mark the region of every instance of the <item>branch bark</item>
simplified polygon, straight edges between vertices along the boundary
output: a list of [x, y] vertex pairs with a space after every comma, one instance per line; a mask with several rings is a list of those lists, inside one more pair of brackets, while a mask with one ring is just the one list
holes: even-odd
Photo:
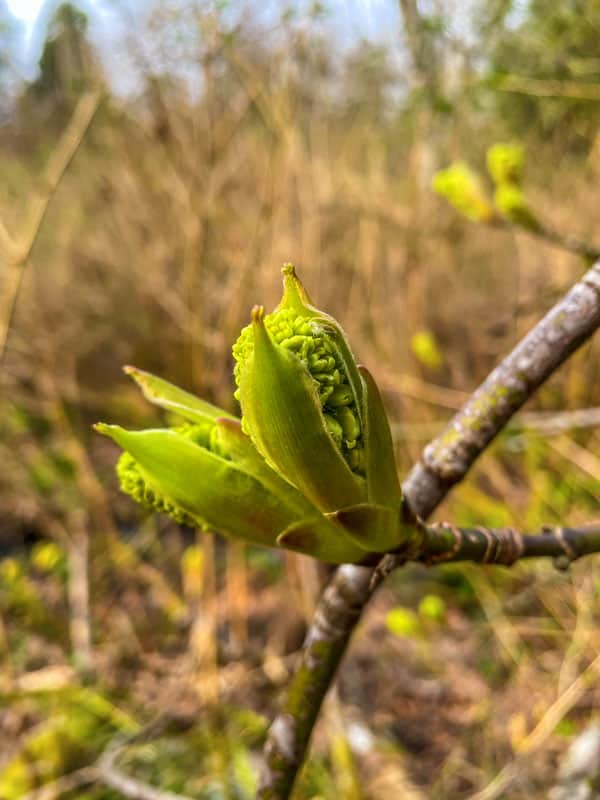
[[[524, 338], [479, 387], [442, 433], [427, 446], [420, 461], [412, 468], [403, 485], [405, 499], [415, 514], [426, 518], [443, 499], [454, 484], [463, 478], [473, 463], [498, 433], [537, 389], [600, 325], [600, 263], [597, 262]], [[288, 798], [307, 749], [311, 733], [325, 695], [333, 679], [353, 630], [378, 583], [374, 569], [344, 565], [334, 574], [318, 605], [304, 645], [301, 664], [291, 684], [283, 710], [272, 724], [265, 747], [263, 771], [257, 797], [263, 800], [284, 800]], [[401, 557], [392, 557], [391, 568], [403, 563]]]
[[578, 527], [547, 526], [536, 534], [523, 534], [511, 528], [490, 529], [482, 526], [475, 528], [459, 528], [446, 522], [425, 527], [424, 547], [417, 560], [430, 566], [440, 563], [471, 561], [477, 563], [510, 566], [520, 559], [539, 557], [554, 558], [557, 568], [566, 568], [573, 561], [586, 555], [600, 552], [600, 522]]

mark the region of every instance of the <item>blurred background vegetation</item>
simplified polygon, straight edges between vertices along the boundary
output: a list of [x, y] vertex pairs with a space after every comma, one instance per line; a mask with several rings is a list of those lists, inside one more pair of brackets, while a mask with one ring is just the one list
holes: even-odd
[[[0, 215], [9, 235], [0, 238], [2, 308], [20, 280], [0, 369], [0, 798], [116, 800], [125, 796], [85, 771], [108, 745], [167, 713], [182, 727], [124, 750], [118, 768], [155, 786], [204, 800], [252, 798], [258, 753], [325, 575], [310, 559], [254, 549], [179, 527], [165, 518], [147, 517], [118, 491], [113, 471], [117, 450], [89, 429], [99, 418], [139, 427], [161, 422], [120, 370], [133, 362], [233, 411], [231, 344], [256, 301], [274, 307], [280, 291], [279, 265], [292, 259], [315, 300], [342, 322], [361, 361], [373, 371], [386, 395], [402, 473], [492, 367], [583, 271], [582, 259], [517, 227], [476, 225], [458, 214], [430, 189], [434, 172], [459, 159], [484, 172], [485, 152], [495, 142], [517, 142], [526, 150], [525, 186], [530, 204], [553, 227], [600, 248], [600, 3], [596, 0], [458, 0], [284, 3], [167, 1], [47, 4], [30, 39], [38, 68], [28, 71], [22, 55], [23, 31], [0, 0]], [[392, 577], [363, 620], [318, 730], [297, 798], [465, 798], [485, 789], [505, 765], [516, 766], [509, 789], [482, 797], [545, 798], [568, 746], [593, 719], [599, 699], [600, 562], [592, 557], [562, 574], [546, 562], [511, 569], [409, 568]], [[534, 531], [544, 524], [586, 522], [600, 515], [600, 341], [584, 347], [538, 395], [437, 514], [440, 519]], [[31, 251], [15, 257], [8, 240], [29, 242]], [[36, 229], [36, 210], [47, 203], [47, 213]], [[62, 181], [51, 177], [63, 157]]]

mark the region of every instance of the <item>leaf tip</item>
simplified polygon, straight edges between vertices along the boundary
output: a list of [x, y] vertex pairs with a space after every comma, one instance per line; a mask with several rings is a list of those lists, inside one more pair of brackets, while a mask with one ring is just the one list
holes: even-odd
[[291, 262], [285, 262], [282, 267], [281, 272], [285, 280], [286, 277], [296, 278], [295, 267]]
[[255, 325], [264, 325], [264, 315], [265, 311], [264, 306], [260, 305], [256, 305], [252, 308], [251, 315], [251, 322]]
[[307, 306], [311, 305], [310, 299], [302, 283], [296, 273], [294, 265], [289, 261], [283, 265], [281, 272], [283, 277], [283, 296], [278, 308], [294, 308], [299, 312], [307, 313]]
[[114, 430], [119, 428], [119, 426], [109, 424], [101, 422], [98, 422], [92, 425], [93, 430], [102, 435], [108, 436], [112, 438]]

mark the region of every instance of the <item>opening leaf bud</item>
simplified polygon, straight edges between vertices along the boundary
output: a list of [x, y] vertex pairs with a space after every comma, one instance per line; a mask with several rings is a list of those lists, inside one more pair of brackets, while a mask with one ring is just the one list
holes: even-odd
[[361, 459], [352, 454], [353, 450], [364, 450], [361, 410], [363, 388], [356, 364], [340, 327], [335, 320], [311, 306], [304, 288], [297, 278], [291, 264], [284, 267], [284, 294], [281, 303], [272, 314], [266, 315], [261, 307], [253, 309], [251, 325], [243, 330], [233, 349], [236, 365], [237, 396], [242, 408], [242, 424], [259, 451], [273, 468], [310, 498], [322, 511], [329, 512], [366, 499], [366, 489]]

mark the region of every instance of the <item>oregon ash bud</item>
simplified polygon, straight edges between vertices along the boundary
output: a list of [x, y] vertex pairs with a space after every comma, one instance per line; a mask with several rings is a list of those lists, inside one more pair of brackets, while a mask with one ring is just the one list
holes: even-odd
[[313, 307], [291, 264], [284, 267], [284, 295], [278, 308], [266, 316], [262, 307], [254, 307], [251, 322], [234, 345], [236, 394], [243, 412], [240, 420], [161, 379], [133, 368], [125, 369], [140, 386], [148, 400], [182, 417], [188, 423], [177, 428], [128, 431], [118, 426], [99, 424], [96, 429], [116, 441], [124, 450], [117, 468], [122, 489], [147, 508], [167, 513], [179, 522], [217, 530], [256, 544], [293, 549], [331, 563], [360, 562], [372, 554], [412, 545], [414, 532], [401, 523], [401, 491], [396, 470], [389, 425], [375, 381], [367, 371], [356, 364], [341, 327], [331, 316]]

